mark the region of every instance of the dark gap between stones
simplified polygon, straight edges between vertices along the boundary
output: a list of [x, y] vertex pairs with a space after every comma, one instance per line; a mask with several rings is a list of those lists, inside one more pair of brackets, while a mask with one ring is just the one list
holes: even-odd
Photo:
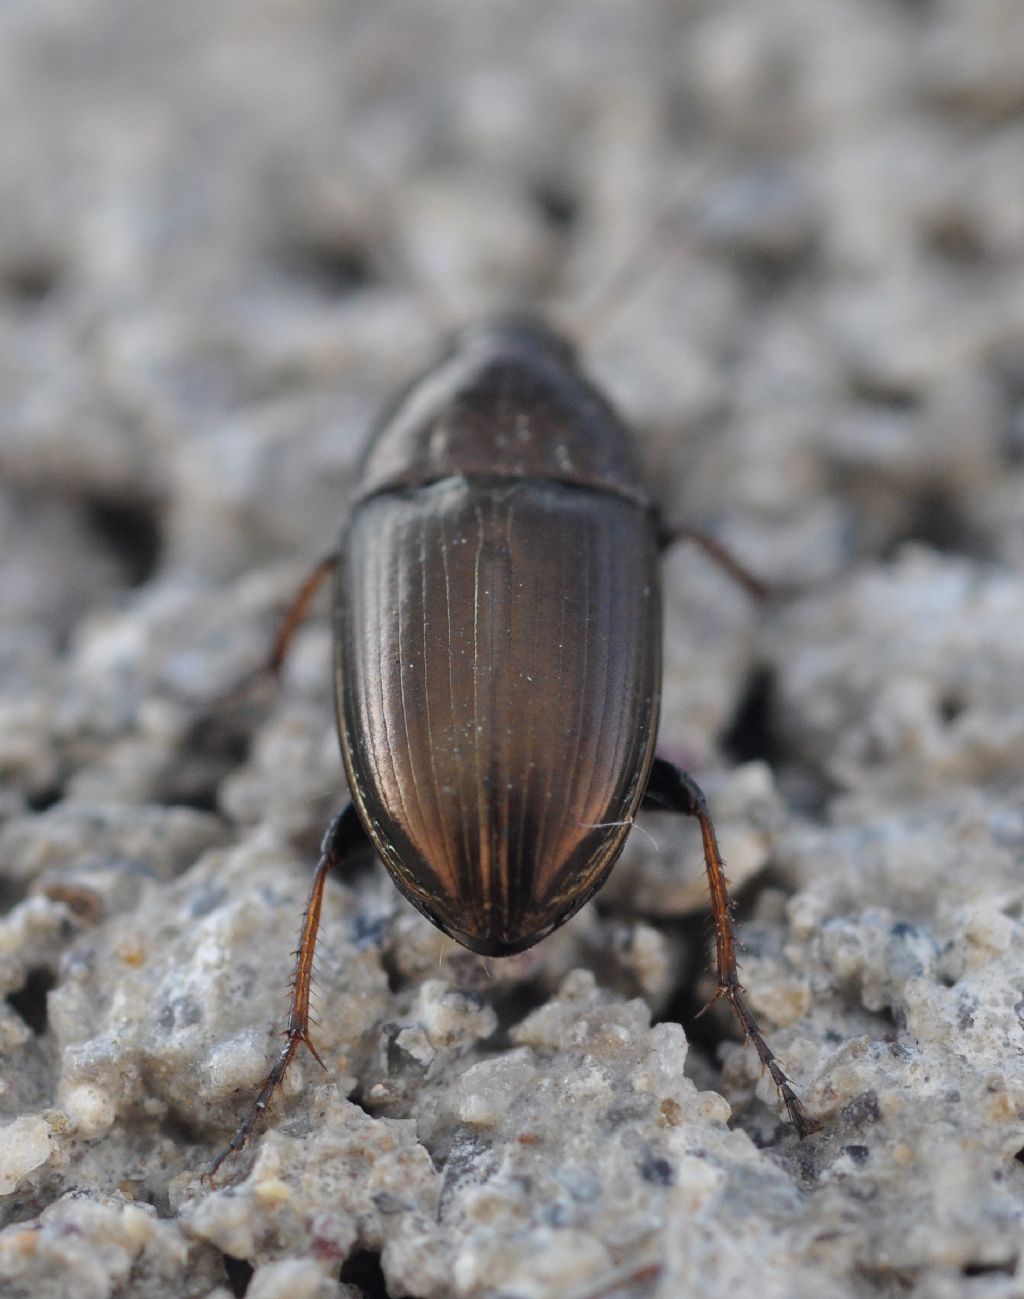
[[112, 552], [124, 571], [126, 582], [131, 587], [140, 586], [152, 576], [158, 566], [163, 548], [163, 540], [159, 509], [154, 502], [132, 501], [120, 501], [107, 497], [95, 497], [84, 502], [85, 519], [90, 529], [108, 551]]
[[57, 981], [52, 971], [45, 967], [35, 967], [29, 970], [24, 983], [20, 989], [7, 995], [6, 1000], [36, 1036], [41, 1036], [47, 1031], [48, 1023], [47, 999], [49, 992], [55, 988]]

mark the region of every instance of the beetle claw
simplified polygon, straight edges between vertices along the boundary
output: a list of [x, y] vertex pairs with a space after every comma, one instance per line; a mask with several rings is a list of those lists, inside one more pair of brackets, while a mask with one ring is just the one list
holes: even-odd
[[311, 1038], [307, 1032], [302, 1032], [298, 1039], [302, 1041], [318, 1064], [327, 1072], [327, 1067], [313, 1043]]
[[717, 987], [713, 995], [694, 1017], [696, 1019], [703, 1017], [722, 997], [726, 997], [735, 1005], [735, 996], [745, 990], [740, 984], [722, 984]]
[[696, 1014], [694, 1017], [695, 1020], [702, 1018], [717, 1002], [723, 994], [724, 989], [718, 988], [712, 996]]

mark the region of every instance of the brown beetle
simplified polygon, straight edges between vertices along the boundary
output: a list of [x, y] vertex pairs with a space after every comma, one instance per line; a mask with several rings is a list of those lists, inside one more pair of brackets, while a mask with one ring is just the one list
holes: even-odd
[[691, 778], [655, 756], [661, 677], [660, 550], [681, 536], [696, 541], [748, 586], [759, 587], [715, 542], [687, 529], [665, 531], [641, 478], [629, 432], [607, 402], [581, 372], [568, 342], [538, 322], [521, 318], [476, 326], [457, 334], [445, 356], [408, 388], [370, 442], [339, 551], [322, 560], [300, 591], [280, 629], [269, 667], [278, 669], [295, 628], [326, 574], [336, 569], [334, 610], [335, 680], [339, 736], [352, 802], [333, 822], [325, 837], [298, 948], [287, 1041], [247, 1117], [210, 1171], [245, 1143], [303, 1041], [319, 1060], [309, 1034], [310, 977], [326, 875], [369, 839], [404, 895], [444, 932], [473, 951], [499, 957], [527, 949], [569, 919], [606, 880], [642, 804], [694, 816], [700, 825], [715, 926], [718, 986], [772, 1077], [800, 1136], [814, 1129], [742, 996], [726, 878], [703, 793]]

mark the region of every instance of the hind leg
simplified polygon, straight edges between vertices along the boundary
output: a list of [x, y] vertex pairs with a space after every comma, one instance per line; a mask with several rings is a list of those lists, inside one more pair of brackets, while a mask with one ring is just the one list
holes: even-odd
[[310, 1037], [310, 999], [313, 963], [324, 889], [328, 875], [333, 870], [344, 866], [354, 854], [365, 847], [369, 841], [351, 803], [331, 823], [324, 837], [321, 853], [304, 916], [291, 984], [291, 1006], [285, 1036], [285, 1043], [251, 1107], [228, 1144], [209, 1165], [206, 1176], [211, 1181], [224, 1160], [243, 1147], [261, 1122], [276, 1088], [281, 1085], [300, 1045], [304, 1044], [319, 1063], [324, 1065]]
[[701, 833], [705, 863], [711, 898], [716, 951], [717, 990], [710, 1004], [723, 997], [728, 1000], [743, 1030], [745, 1038], [752, 1043], [764, 1067], [771, 1075], [793, 1126], [801, 1138], [816, 1130], [818, 1126], [806, 1113], [789, 1080], [771, 1049], [743, 996], [745, 990], [739, 980], [734, 922], [732, 917], [733, 905], [715, 832], [702, 790], [690, 776], [662, 759], [655, 759], [644, 800], [644, 806], [676, 812], [697, 818]]

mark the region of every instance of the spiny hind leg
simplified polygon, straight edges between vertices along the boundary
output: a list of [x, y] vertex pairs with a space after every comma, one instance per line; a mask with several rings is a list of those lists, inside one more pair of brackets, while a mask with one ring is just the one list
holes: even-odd
[[319, 1064], [324, 1065], [310, 1037], [310, 1000], [314, 956], [325, 883], [330, 872], [343, 866], [369, 843], [354, 808], [350, 803], [331, 823], [323, 839], [320, 856], [303, 920], [291, 984], [291, 1002], [284, 1045], [252, 1105], [228, 1144], [209, 1165], [206, 1176], [211, 1181], [225, 1160], [243, 1147], [261, 1122], [276, 1088], [281, 1085], [300, 1045], [304, 1043]]
[[732, 915], [733, 905], [716, 836], [703, 791], [689, 775], [662, 759], [655, 759], [644, 800], [644, 806], [676, 812], [696, 818], [700, 828], [705, 863], [711, 898], [716, 950], [717, 989], [711, 1003], [723, 997], [728, 1000], [743, 1030], [745, 1038], [752, 1043], [764, 1067], [772, 1077], [793, 1126], [801, 1138], [816, 1130], [820, 1126], [808, 1116], [746, 1002], [738, 973], [735, 929]]

